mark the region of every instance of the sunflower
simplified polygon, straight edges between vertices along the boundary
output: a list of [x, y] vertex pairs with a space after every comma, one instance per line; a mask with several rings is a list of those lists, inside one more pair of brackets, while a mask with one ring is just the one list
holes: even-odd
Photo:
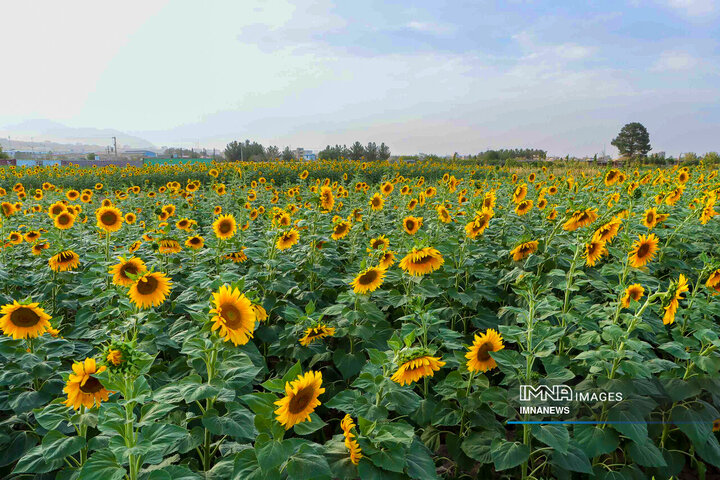
[[635, 301], [639, 301], [643, 296], [645, 291], [641, 284], [635, 283], [637, 284], [632, 284], [626, 288], [625, 292], [621, 300], [621, 306], [624, 308], [628, 308], [631, 300]]
[[650, 234], [646, 236], [640, 235], [638, 240], [633, 243], [632, 248], [629, 254], [630, 265], [634, 268], [639, 268], [644, 266], [651, 261], [656, 251], [659, 240], [655, 234]]
[[512, 199], [514, 203], [518, 204], [524, 200], [527, 194], [527, 185], [525, 184], [519, 184], [515, 189], [513, 193]]
[[430, 247], [420, 248], [422, 249], [413, 248], [400, 262], [399, 267], [414, 276], [421, 276], [432, 272], [440, 268], [444, 264], [444, 259], [438, 250]]
[[276, 243], [276, 248], [279, 250], [285, 250], [290, 248], [294, 245], [299, 242], [299, 232], [293, 228], [281, 234]]
[[256, 315], [256, 317], [259, 322], [263, 322], [269, 318], [268, 314], [266, 310], [262, 305], [258, 304], [253, 304], [252, 307]]
[[594, 222], [598, 217], [597, 208], [593, 209], [588, 208], [588, 209], [576, 211], [572, 214], [571, 218], [563, 225], [563, 229], [567, 231], [574, 231], [578, 229], [588, 225]]
[[683, 299], [682, 294], [689, 291], [689, 289], [686, 277], [682, 274], [680, 274], [678, 281], [672, 283], [670, 288], [673, 292], [669, 300], [668, 305], [664, 307], [665, 311], [663, 318], [663, 325], [673, 324], [679, 305], [679, 300]]
[[395, 262], [395, 252], [391, 251], [386, 251], [380, 259], [378, 264], [379, 268], [386, 270], [392, 266]]
[[720, 419], [717, 419], [713, 421], [713, 426], [712, 431], [715, 432], [719, 432], [720, 430]]
[[237, 226], [235, 218], [232, 214], [220, 215], [214, 222], [213, 225], [213, 230], [217, 238], [224, 240], [229, 239], [233, 237], [236, 231]]
[[99, 208], [96, 212], [97, 226], [107, 232], [114, 232], [120, 229], [124, 220], [122, 212], [113, 206]]
[[159, 241], [159, 253], [166, 254], [177, 253], [181, 251], [181, 247], [178, 241], [171, 239], [166, 238]]
[[585, 245], [585, 251], [583, 256], [586, 260], [586, 265], [591, 267], [595, 265], [604, 255], [608, 255], [608, 251], [606, 247], [604, 242], [600, 240], [592, 240]]
[[320, 203], [322, 208], [327, 211], [331, 211], [333, 208], [335, 200], [331, 188], [327, 186], [322, 186], [320, 192]]
[[331, 236], [332, 240], [338, 240], [343, 238], [349, 234], [351, 226], [349, 222], [345, 221], [339, 221], [333, 228], [333, 232]]
[[483, 372], [494, 369], [497, 365], [494, 359], [490, 356], [490, 352], [495, 352], [504, 349], [502, 336], [495, 329], [489, 329], [484, 333], [475, 335], [473, 344], [469, 348], [465, 356], [468, 360], [466, 364], [469, 372]]
[[61, 230], [65, 230], [70, 229], [73, 225], [76, 217], [71, 212], [67, 211], [63, 211], [54, 218], [54, 226]]
[[248, 258], [242, 249], [241, 251], [233, 252], [224, 256], [225, 259], [233, 261], [235, 263], [243, 263], [248, 260]]
[[67, 393], [68, 397], [64, 404], [77, 410], [83, 404], [87, 409], [92, 408], [95, 404], [99, 407], [102, 401], [108, 401], [110, 392], [106, 390], [100, 381], [91, 375], [101, 373], [106, 370], [106, 366], [97, 367], [95, 360], [91, 358], [87, 358], [82, 362], [75, 362], [73, 365], [73, 374], [70, 374], [63, 392]]
[[370, 245], [368, 249], [368, 253], [374, 250], [386, 250], [389, 246], [389, 241], [385, 235], [381, 235], [378, 237], [374, 238], [370, 241]]
[[203, 248], [204, 244], [204, 239], [202, 236], [198, 235], [193, 235], [195, 236], [190, 237], [185, 241], [185, 245], [189, 248], [196, 250]]
[[173, 282], [161, 272], [144, 272], [138, 277], [130, 287], [128, 294], [132, 302], [139, 308], [147, 308], [151, 306], [157, 306], [163, 303], [170, 291]]
[[66, 205], [59, 201], [57, 202], [52, 204], [48, 209], [48, 215], [52, 218], [67, 210]]
[[510, 251], [510, 255], [512, 255], [514, 261], [519, 261], [524, 259], [536, 251], [538, 247], [538, 241], [528, 241], [530, 242], [525, 242], [518, 245], [512, 250]]
[[9, 234], [7, 238], [10, 243], [14, 245], [18, 245], [22, 243], [23, 241], [23, 235], [20, 233], [22, 232], [14, 231]]
[[0, 308], [0, 314], [4, 315], [0, 319], [0, 329], [5, 335], [12, 336], [15, 340], [19, 339], [34, 338], [38, 337], [51, 328], [50, 322], [51, 316], [45, 313], [43, 309], [39, 307], [39, 303], [35, 303], [21, 304], [14, 300], [12, 304], [7, 304]]
[[147, 268], [145, 264], [140, 258], [132, 257], [126, 260], [124, 257], [119, 257], [120, 262], [112, 266], [109, 271], [109, 275], [113, 275], [113, 282], [115, 285], [127, 287], [133, 284], [136, 281], [127, 275], [138, 275], [147, 271]]
[[705, 284], [709, 288], [715, 290], [714, 296], [720, 293], [720, 269], [717, 269], [710, 275]]
[[370, 198], [369, 205], [370, 205], [372, 210], [375, 211], [379, 211], [383, 209], [384, 201], [382, 197], [379, 193], [375, 193], [371, 199]]
[[355, 293], [363, 294], [375, 291], [384, 281], [385, 271], [382, 267], [371, 267], [366, 269], [356, 276], [351, 285]]
[[49, 259], [49, 265], [52, 270], [56, 272], [62, 272], [72, 270], [79, 266], [79, 258], [78, 254], [71, 250], [65, 250], [67, 251], [62, 251]]
[[355, 465], [359, 465], [359, 460], [363, 457], [361, 449], [356, 439], [354, 441], [355, 435], [352, 433], [352, 429], [356, 427], [350, 415], [347, 413], [341, 422], [341, 427], [343, 431], [344, 441], [345, 446], [349, 451], [351, 462]]
[[533, 205], [533, 201], [531, 200], [524, 200], [517, 204], [517, 205], [515, 209], [515, 213], [520, 216], [527, 214], [532, 209]]
[[331, 327], [327, 327], [325, 324], [321, 324], [315, 327], [311, 327], [307, 328], [304, 332], [304, 336], [299, 339], [299, 343], [304, 346], [309, 346], [313, 341], [321, 339], [328, 336], [333, 336], [335, 332], [335, 328]]
[[41, 254], [43, 250], [48, 249], [50, 247], [49, 243], [45, 242], [38, 242], [33, 245], [31, 250], [33, 254], [33, 255], [37, 256]]
[[403, 362], [392, 376], [391, 379], [401, 385], [409, 385], [426, 376], [434, 376], [434, 372], [439, 370], [446, 362], [440, 360], [440, 358], [427, 355], [421, 355]]
[[658, 214], [657, 209], [653, 207], [653, 208], [649, 209], [644, 213], [642, 221], [643, 225], [649, 229], [653, 229], [659, 222]]
[[593, 241], [611, 242], [618, 233], [623, 219], [619, 217], [615, 217], [607, 223], [600, 227], [596, 230], [593, 236]]
[[253, 336], [253, 332], [255, 328], [256, 314], [249, 299], [237, 289], [223, 285], [218, 291], [213, 293], [212, 305], [215, 306], [209, 312], [215, 315], [210, 319], [213, 322], [212, 331], [219, 330], [219, 335], [224, 338], [225, 342], [232, 341], [235, 346], [246, 344]]
[[322, 387], [322, 376], [321, 372], [310, 371], [304, 374], [301, 374], [294, 380], [285, 384], [285, 397], [273, 403], [279, 407], [274, 411], [277, 421], [288, 430], [296, 424], [311, 420], [310, 416], [321, 403], [318, 399], [319, 395], [326, 391]]

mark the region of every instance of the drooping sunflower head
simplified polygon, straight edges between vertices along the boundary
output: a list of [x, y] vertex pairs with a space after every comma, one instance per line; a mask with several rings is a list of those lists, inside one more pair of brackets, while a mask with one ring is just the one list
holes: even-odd
[[392, 266], [395, 262], [395, 252], [391, 251], [385, 251], [381, 258], [380, 258], [378, 266], [383, 269], [386, 270]]
[[360, 460], [363, 456], [362, 451], [358, 443], [355, 439], [355, 435], [352, 431], [355, 427], [352, 417], [347, 413], [341, 422], [341, 427], [343, 431], [344, 441], [345, 446], [349, 451], [351, 463], [358, 465]]
[[523, 200], [516, 205], [515, 212], [516, 214], [521, 216], [526, 214], [532, 210], [533, 205], [533, 201], [531, 200]]
[[14, 300], [12, 304], [7, 304], [0, 308], [0, 330], [3, 334], [11, 336], [15, 339], [36, 338], [51, 328], [50, 322], [51, 316], [46, 313], [43, 309], [39, 307], [39, 303], [33, 303], [21, 304]]
[[622, 223], [622, 218], [616, 217], [610, 221], [597, 229], [593, 236], [593, 240], [606, 242], [607, 243], [612, 241], [618, 233]]
[[470, 372], [484, 372], [496, 368], [497, 364], [490, 354], [490, 352], [495, 352], [504, 349], [502, 336], [495, 329], [489, 329], [484, 333], [475, 335], [473, 344], [469, 348], [469, 350], [464, 357], [468, 360], [466, 366]]
[[535, 240], [527, 242], [524, 242], [518, 245], [512, 250], [510, 251], [510, 255], [512, 255], [514, 261], [520, 261], [524, 259], [536, 251], [538, 247], [539, 242]]
[[402, 359], [396, 372], [392, 375], [391, 379], [401, 385], [409, 385], [424, 377], [428, 376], [432, 377], [446, 362], [440, 360], [440, 357], [435, 357], [428, 354], [412, 355], [411, 357]]
[[399, 267], [406, 271], [411, 275], [418, 276], [424, 275], [432, 272], [440, 268], [444, 263], [444, 259], [439, 251], [430, 247], [425, 247], [420, 249], [414, 248], [400, 261]]
[[218, 291], [213, 293], [212, 306], [210, 313], [214, 315], [211, 319], [213, 331], [218, 330], [219, 335], [226, 341], [232, 341], [235, 346], [246, 344], [253, 336], [253, 332], [255, 328], [256, 314], [249, 299], [236, 288], [223, 285]]
[[33, 254], [33, 255], [38, 256], [42, 253], [43, 250], [49, 249], [50, 245], [46, 242], [38, 242], [33, 245], [33, 246], [31, 250]]
[[110, 393], [94, 375], [102, 372], [106, 370], [106, 366], [97, 367], [95, 360], [91, 358], [87, 358], [82, 362], [77, 362], [72, 365], [73, 373], [69, 375], [66, 385], [62, 391], [68, 395], [68, 397], [64, 404], [77, 410], [82, 405], [89, 409], [96, 405], [99, 407], [102, 401], [108, 401]]
[[320, 190], [320, 204], [323, 209], [330, 212], [333, 208], [335, 201], [332, 190], [329, 186], [322, 186]]
[[711, 273], [705, 284], [709, 288], [715, 290], [716, 294], [720, 293], [720, 269], [717, 269]]
[[355, 293], [363, 294], [372, 292], [378, 288], [383, 283], [385, 274], [385, 269], [378, 267], [369, 267], [355, 277], [351, 284]]
[[129, 275], [135, 276], [143, 273], [147, 271], [147, 268], [145, 264], [140, 258], [132, 257], [126, 260], [124, 257], [119, 257], [119, 262], [110, 268], [109, 272], [113, 277], [113, 282], [115, 285], [127, 287], [131, 285], [135, 282], [135, 279], [130, 277]]
[[49, 265], [52, 270], [56, 272], [62, 272], [72, 270], [79, 266], [79, 255], [71, 250], [68, 250], [60, 252], [49, 259]]
[[335, 332], [335, 327], [329, 327], [324, 324], [320, 324], [316, 326], [307, 328], [304, 332], [304, 336], [299, 339], [299, 343], [304, 346], [309, 346], [313, 342], [329, 336], [333, 336]]
[[174, 239], [170, 238], [164, 238], [159, 241], [159, 253], [164, 254], [168, 254], [177, 253], [181, 251], [181, 247], [178, 241]]
[[525, 184], [519, 184], [515, 189], [513, 193], [512, 199], [515, 204], [522, 202], [525, 198], [527, 194], [527, 185]]
[[301, 374], [294, 380], [285, 384], [285, 397], [275, 402], [279, 408], [274, 411], [277, 420], [287, 430], [299, 423], [306, 421], [311, 421], [310, 415], [314, 412], [315, 408], [321, 404], [318, 398], [325, 390], [322, 386], [322, 376], [321, 372], [310, 371], [304, 374]]
[[171, 289], [172, 281], [161, 272], [144, 272], [131, 284], [128, 294], [131, 300], [137, 307], [142, 309], [160, 305], [164, 302]]
[[236, 231], [237, 225], [235, 218], [232, 214], [220, 215], [214, 222], [213, 225], [213, 230], [217, 238], [224, 240], [226, 240], [233, 237]]

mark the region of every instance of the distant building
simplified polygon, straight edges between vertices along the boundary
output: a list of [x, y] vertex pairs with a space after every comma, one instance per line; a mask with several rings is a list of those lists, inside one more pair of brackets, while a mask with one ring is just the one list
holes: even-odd
[[314, 161], [318, 159], [318, 155], [319, 151], [317, 150], [313, 150], [305, 149], [301, 147], [298, 147], [295, 152], [295, 156], [297, 160]]
[[157, 153], [153, 151], [147, 150], [126, 150], [120, 153], [124, 155], [132, 157], [137, 157], [139, 156], [145, 158], [157, 158]]

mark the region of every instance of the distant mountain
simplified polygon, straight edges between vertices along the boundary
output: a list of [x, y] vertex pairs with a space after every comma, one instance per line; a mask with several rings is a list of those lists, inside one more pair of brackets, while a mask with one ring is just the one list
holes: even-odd
[[152, 143], [140, 137], [135, 136], [113, 129], [84, 128], [69, 127], [57, 122], [45, 119], [32, 119], [17, 124], [0, 127], [0, 138], [6, 141], [8, 136], [24, 143], [30, 141], [32, 136], [34, 142], [39, 143], [71, 144], [77, 148], [77, 144], [86, 145], [94, 150], [99, 146], [103, 148], [112, 144], [112, 136], [117, 137], [118, 150], [129, 149], [157, 149]]

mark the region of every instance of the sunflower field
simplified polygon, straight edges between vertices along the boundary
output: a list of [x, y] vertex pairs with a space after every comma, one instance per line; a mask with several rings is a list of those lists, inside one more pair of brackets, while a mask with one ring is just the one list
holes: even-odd
[[572, 166], [504, 168], [454, 163], [342, 163], [226, 163], [184, 166], [0, 168], [0, 476], [6, 478], [134, 480], [213, 479], [380, 479], [571, 478], [624, 479], [717, 478], [720, 473], [720, 242], [717, 171], [702, 165], [661, 169]]

